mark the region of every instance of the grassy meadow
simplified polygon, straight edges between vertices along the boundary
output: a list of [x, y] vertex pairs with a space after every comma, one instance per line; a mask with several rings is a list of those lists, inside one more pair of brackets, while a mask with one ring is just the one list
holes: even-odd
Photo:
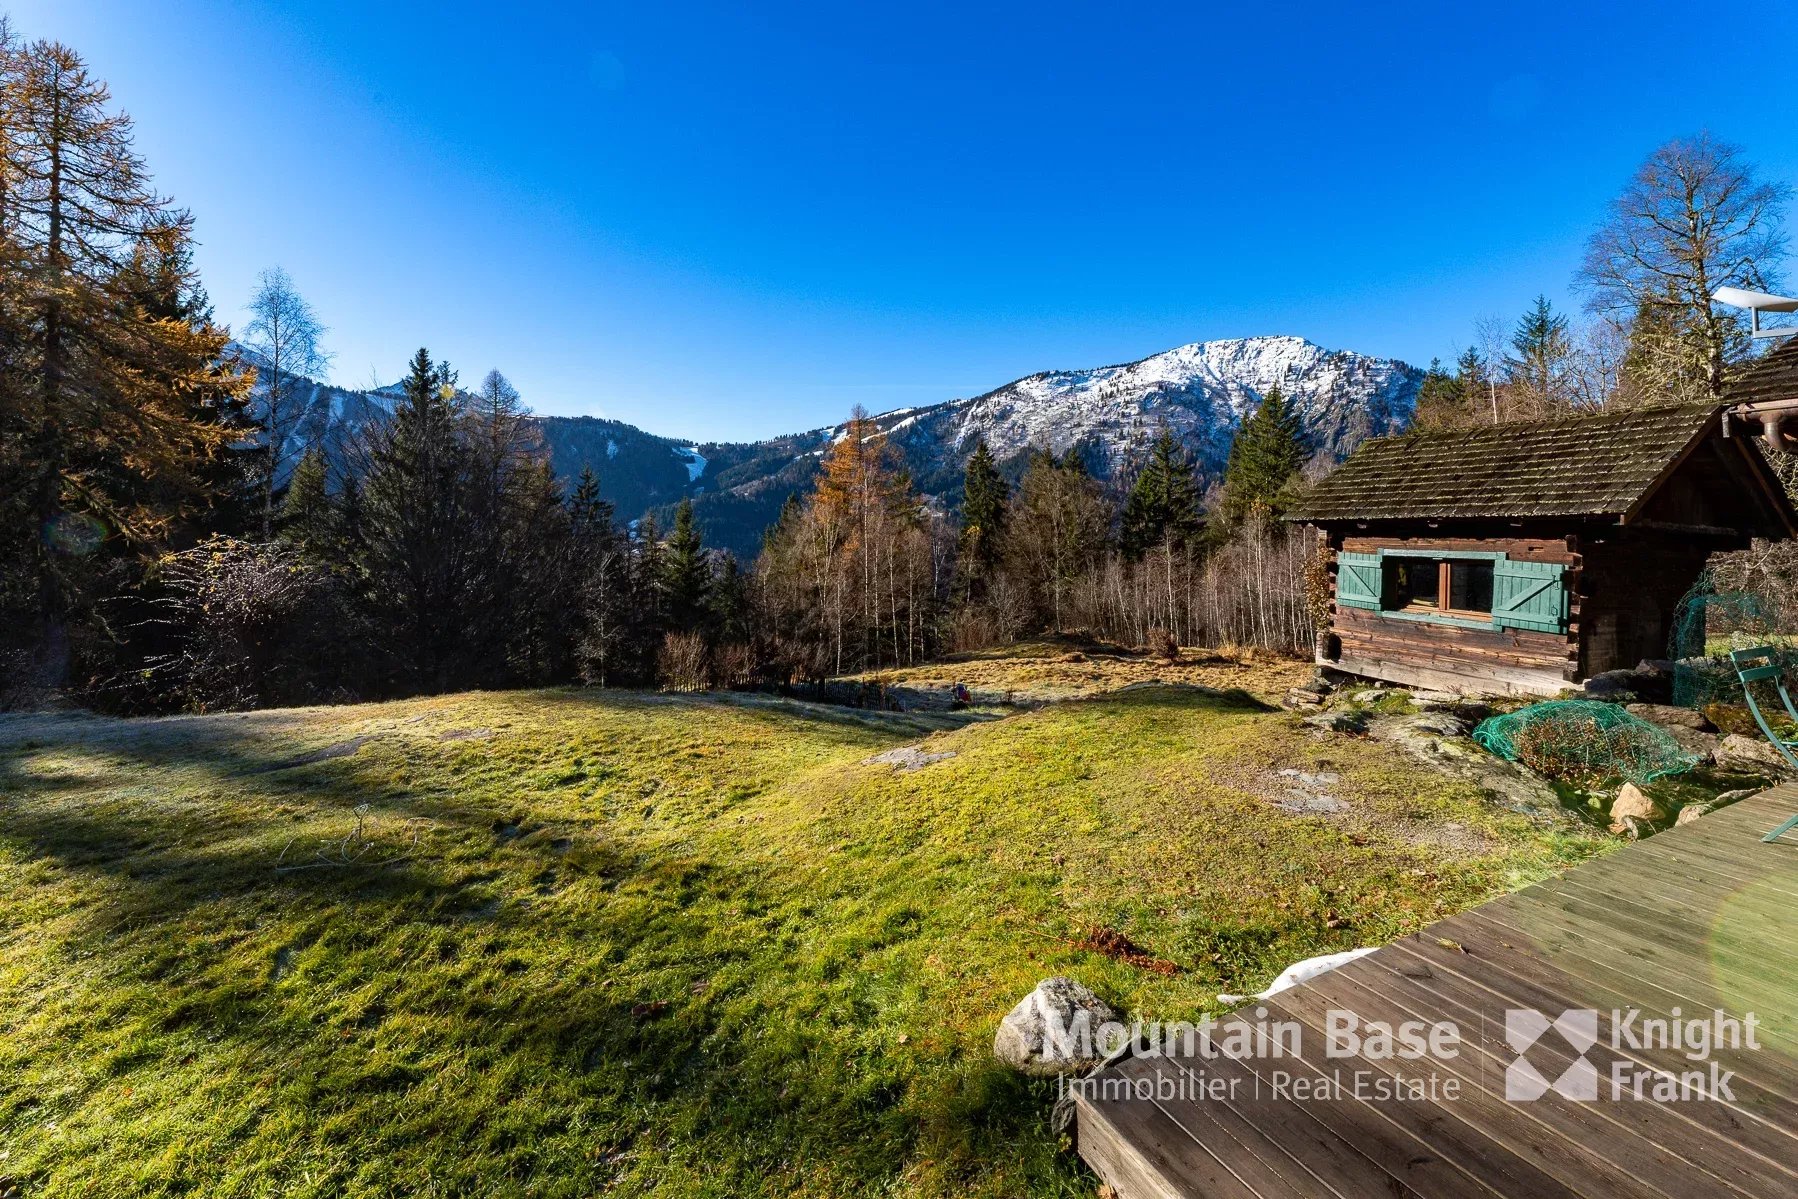
[[[576, 691], [472, 694], [354, 707], [128, 721], [73, 714], [0, 717], [0, 1176], [23, 1196], [1085, 1195], [1096, 1185], [1049, 1130], [1050, 1084], [1022, 1082], [990, 1058], [999, 1018], [1042, 977], [1066, 972], [1134, 1014], [1189, 1018], [1311, 953], [1381, 942], [1596, 852], [1604, 841], [1576, 826], [1549, 831], [1495, 812], [1461, 784], [1422, 774], [1371, 742], [1318, 734], [1246, 691], [1147, 687], [1024, 713], [876, 714], [768, 699]], [[1346, 815], [1296, 815], [1280, 807], [1286, 769], [1337, 774]], [[1096, 928], [1121, 932], [1171, 973], [1080, 948]], [[952, 756], [907, 772], [867, 758], [911, 744]]]

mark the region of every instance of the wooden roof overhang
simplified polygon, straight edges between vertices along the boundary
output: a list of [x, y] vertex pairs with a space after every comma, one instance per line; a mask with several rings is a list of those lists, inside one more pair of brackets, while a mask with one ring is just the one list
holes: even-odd
[[[1351, 528], [1393, 532], [1421, 527], [1459, 536], [1514, 535], [1520, 529], [1552, 534], [1623, 527], [1745, 544], [1750, 537], [1798, 537], [1798, 514], [1753, 437], [1728, 429], [1722, 405], [1664, 407], [1381, 438], [1364, 444], [1345, 464], [1307, 491], [1286, 519], [1332, 529]], [[1707, 503], [1677, 503], [1673, 491], [1705, 490]]]
[[1798, 454], [1798, 334], [1767, 355], [1730, 387], [1729, 395], [1732, 405], [1724, 415], [1726, 433], [1734, 420], [1758, 426], [1763, 443], [1769, 453]]

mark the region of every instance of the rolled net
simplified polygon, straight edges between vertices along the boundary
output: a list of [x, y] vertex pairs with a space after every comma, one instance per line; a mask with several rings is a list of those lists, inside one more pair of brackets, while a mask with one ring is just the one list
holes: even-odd
[[1614, 778], [1642, 785], [1691, 769], [1700, 759], [1686, 752], [1667, 732], [1613, 704], [1593, 700], [1549, 701], [1484, 720], [1473, 732], [1474, 739], [1495, 754], [1549, 778], [1576, 784], [1594, 784]]

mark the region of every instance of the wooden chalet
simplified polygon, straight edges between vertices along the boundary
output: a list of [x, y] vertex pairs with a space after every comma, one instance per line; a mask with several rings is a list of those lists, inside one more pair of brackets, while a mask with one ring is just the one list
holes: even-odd
[[1473, 693], [1555, 694], [1600, 673], [1665, 657], [1677, 605], [1715, 551], [1746, 548], [1752, 538], [1798, 536], [1798, 517], [1761, 447], [1789, 443], [1775, 395], [1789, 390], [1791, 425], [1798, 428], [1798, 345], [1797, 340], [1763, 362], [1752, 398], [1736, 406], [1673, 406], [1391, 437], [1370, 441], [1306, 494], [1288, 519], [1318, 526], [1329, 550], [1333, 602], [1317, 660], [1341, 671], [1409, 686]]

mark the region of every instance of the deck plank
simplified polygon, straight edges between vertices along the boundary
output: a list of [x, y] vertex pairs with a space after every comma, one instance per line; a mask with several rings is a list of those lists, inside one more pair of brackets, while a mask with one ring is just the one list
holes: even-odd
[[[1444, 921], [1264, 1003], [1269, 1019], [1293, 1021], [1303, 1032], [1300, 1054], [1276, 1059], [1166, 1056], [1132, 1059], [1111, 1068], [1119, 1079], [1234, 1079], [1240, 1088], [1226, 1096], [1190, 1089], [1156, 1101], [1087, 1095], [1076, 1105], [1080, 1149], [1121, 1196], [1211, 1195], [1273, 1199], [1383, 1195], [1414, 1199], [1678, 1199], [1699, 1193], [1737, 1199], [1798, 1197], [1798, 998], [1798, 839], [1764, 844], [1758, 838], [1798, 809], [1798, 785], [1776, 788]], [[1718, 1007], [1737, 1015], [1745, 993], [1780, 1009], [1762, 1012], [1762, 1047], [1714, 1051], [1718, 1069], [1734, 1070], [1734, 1100], [1659, 1101], [1609, 1093], [1610, 1072], [1651, 1077], [1696, 1069], [1680, 1047], [1610, 1041], [1610, 1010], [1635, 1008], [1646, 1018], [1703, 1015]], [[1505, 1040], [1505, 1012], [1520, 1007], [1546, 1012], [1599, 1008], [1602, 1039], [1582, 1056], [1598, 1070], [1602, 1092], [1595, 1102], [1548, 1095], [1525, 1103], [1505, 1098], [1506, 1069], [1517, 1057]], [[1325, 1053], [1332, 1015], [1345, 1009], [1364, 1021], [1454, 1021], [1463, 1036], [1457, 1056], [1409, 1062]], [[1293, 1081], [1340, 1079], [1346, 1071], [1377, 1082], [1432, 1073], [1459, 1085], [1458, 1095], [1397, 1098], [1367, 1086], [1339, 1088], [1321, 1098], [1296, 1096]], [[1582, 1057], [1553, 1032], [1530, 1048], [1529, 1060], [1553, 1079]]]

